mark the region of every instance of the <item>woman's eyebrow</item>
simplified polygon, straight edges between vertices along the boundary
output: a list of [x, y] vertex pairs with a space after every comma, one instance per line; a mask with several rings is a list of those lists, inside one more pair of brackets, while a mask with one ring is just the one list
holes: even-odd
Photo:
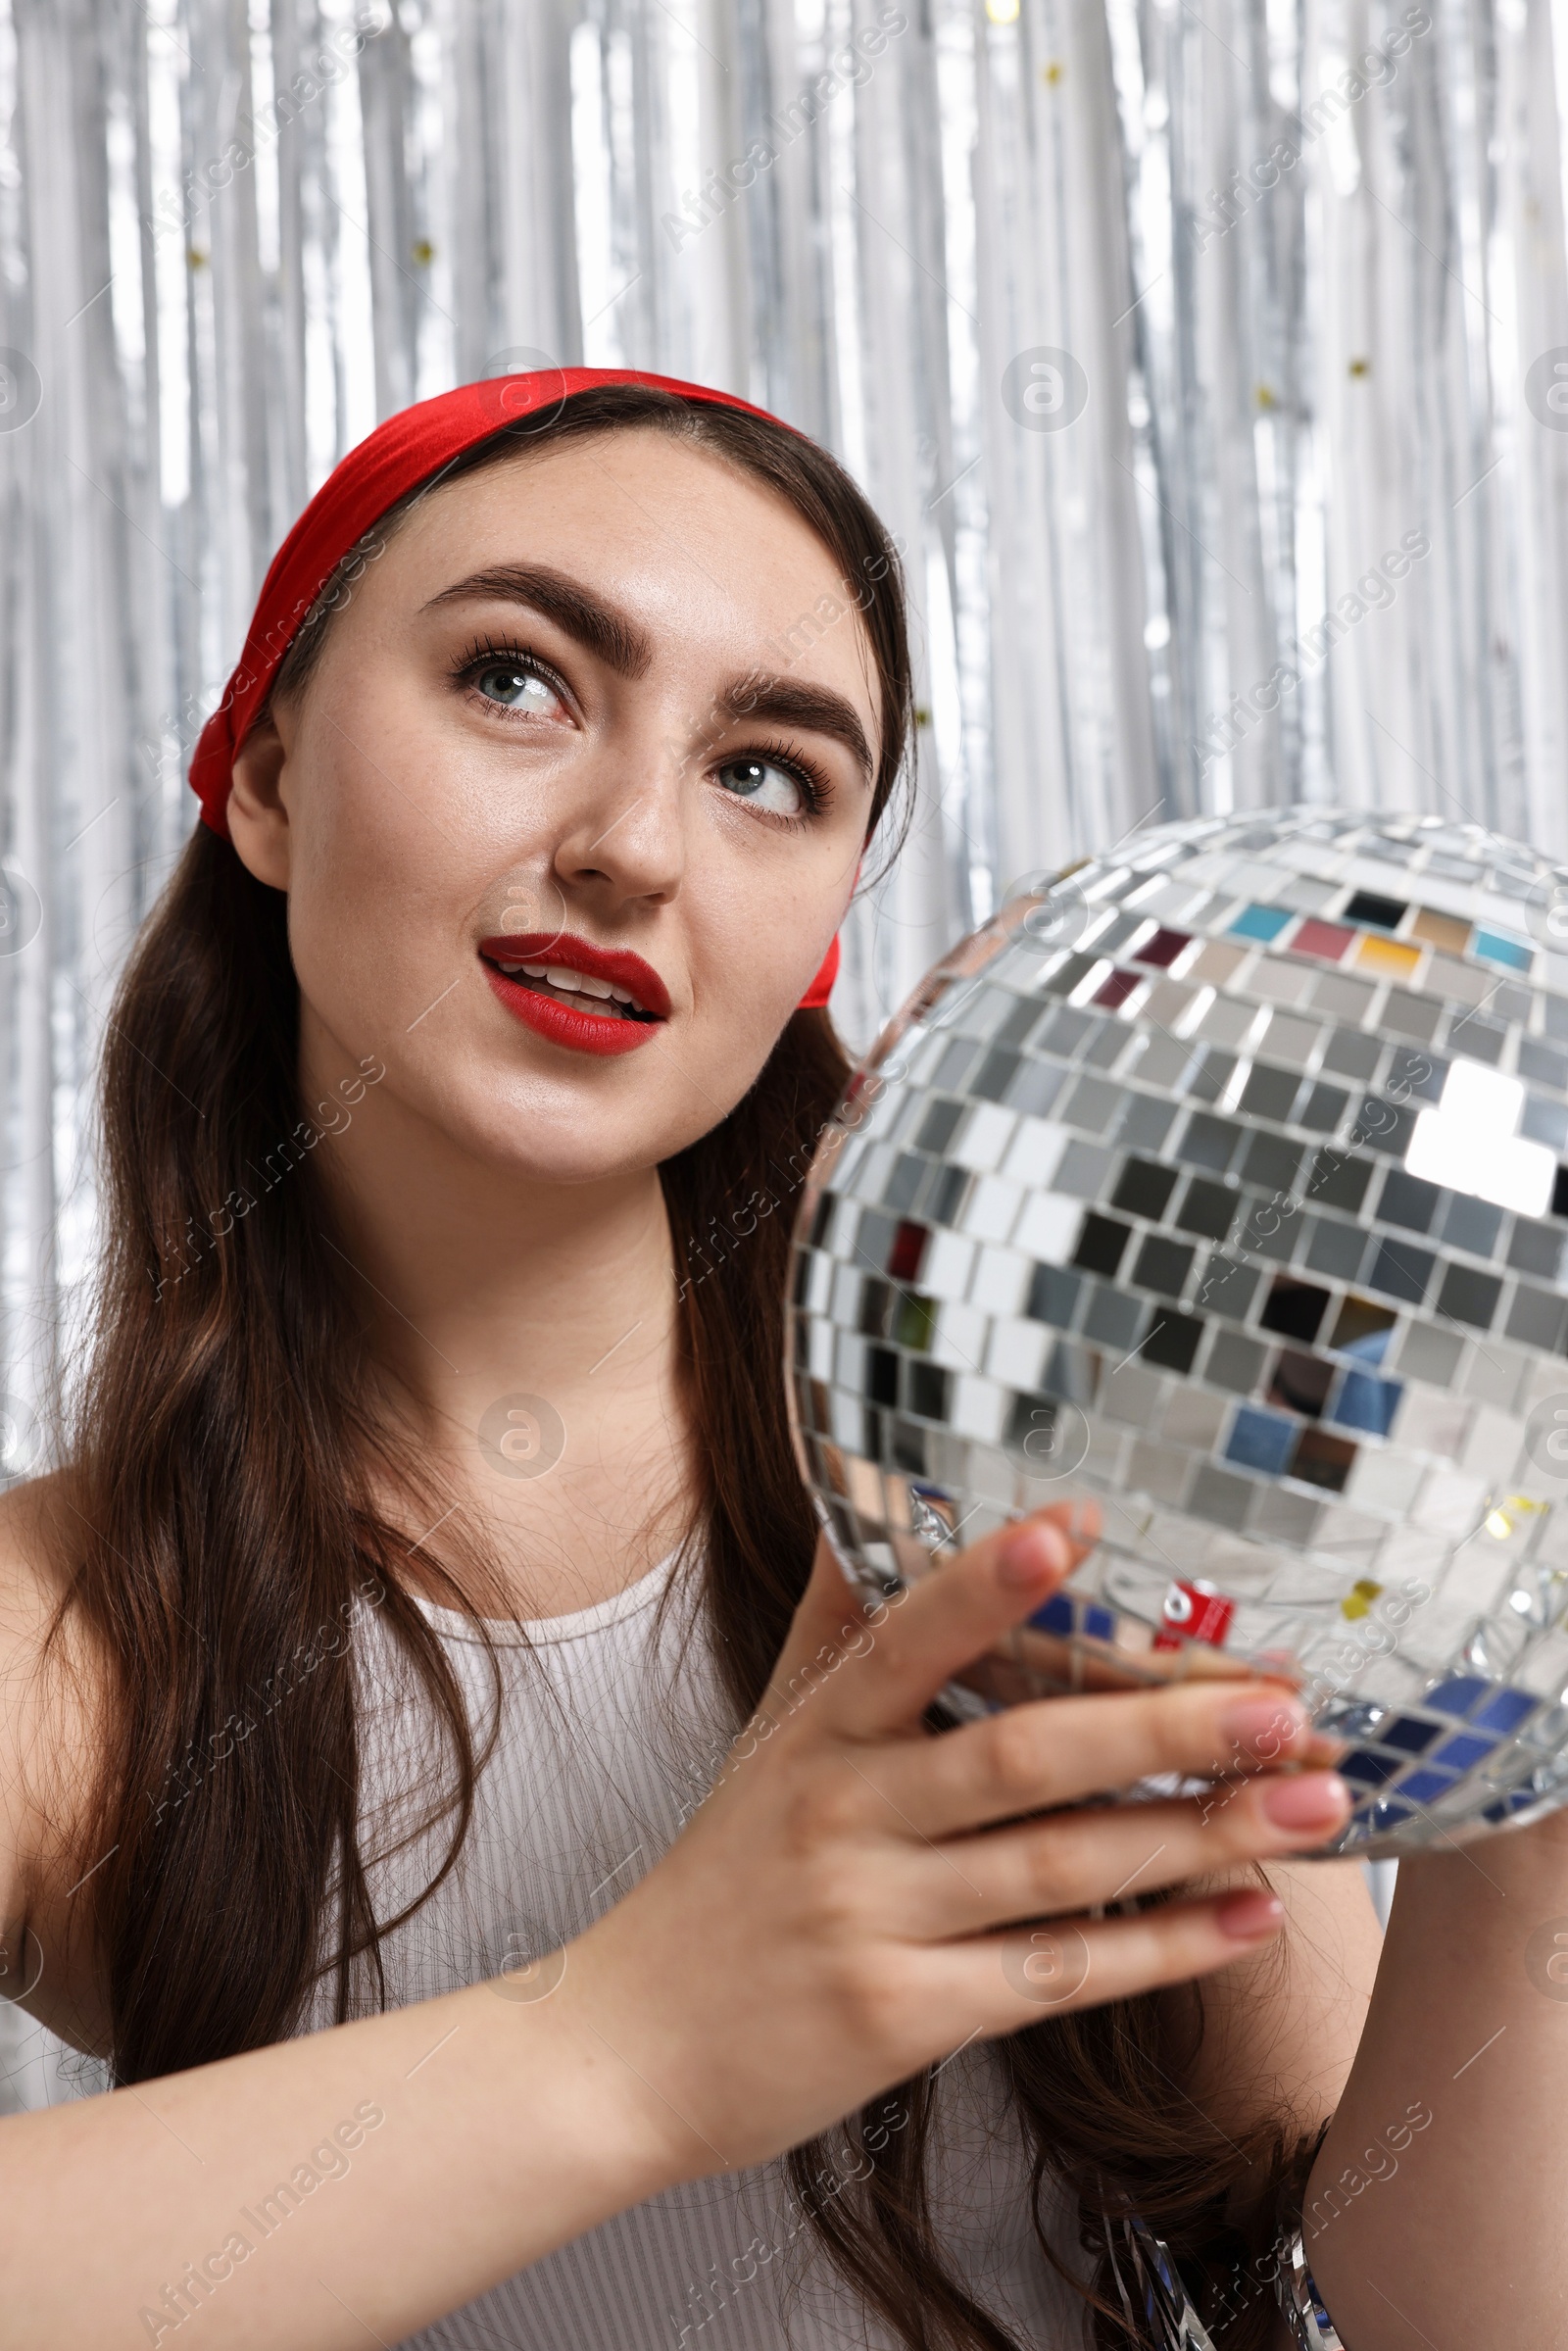
[[423, 610], [460, 602], [498, 599], [523, 604], [561, 627], [621, 675], [634, 680], [645, 674], [653, 659], [653, 642], [631, 617], [565, 574], [544, 566], [505, 564], [479, 570], [430, 597]]

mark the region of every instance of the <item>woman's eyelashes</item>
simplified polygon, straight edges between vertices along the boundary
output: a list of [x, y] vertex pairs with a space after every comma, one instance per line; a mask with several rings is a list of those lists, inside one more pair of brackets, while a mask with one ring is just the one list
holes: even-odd
[[826, 775], [794, 744], [761, 744], [721, 763], [713, 771], [722, 789], [756, 810], [783, 823], [798, 825], [820, 813], [832, 796], [832, 787]]
[[564, 681], [551, 665], [524, 648], [485, 638], [467, 646], [451, 672], [456, 682], [468, 688], [492, 709], [525, 720], [541, 718], [557, 722], [570, 716], [568, 693]]

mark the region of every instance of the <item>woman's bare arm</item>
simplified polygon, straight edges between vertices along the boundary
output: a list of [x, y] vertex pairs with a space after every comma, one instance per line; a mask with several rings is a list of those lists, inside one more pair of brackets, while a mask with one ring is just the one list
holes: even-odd
[[1305, 2238], [1314, 2279], [1351, 2351], [1403, 2351], [1422, 2342], [1486, 2345], [1486, 2351], [1539, 2351], [1568, 2334], [1568, 2257], [1561, 2224], [1568, 2183], [1564, 2122], [1568, 2096], [1568, 1813], [1559, 1812], [1531, 1828], [1402, 1859], [1376, 1988], [1354, 2065], [1308, 2187]]
[[172, 2077], [0, 2124], [0, 2299], [13, 2351], [93, 2351], [172, 2340], [182, 2319], [199, 2311], [208, 2346], [338, 2351], [368, 2338], [397, 2341], [605, 2218], [668, 2183], [668, 2132], [647, 2126], [649, 2099], [608, 2044], [598, 2045], [564, 2001], [513, 2002], [484, 1985]]
[[[1359, 1862], [1271, 1862], [1264, 1873], [1286, 1907], [1286, 1930], [1277, 1940], [1201, 1986], [1204, 2035], [1183, 2078], [1183, 2088], [1219, 2129], [1238, 2134], [1265, 2117], [1284, 2115], [1306, 2136], [1336, 2112], [1356, 2053], [1380, 1959], [1383, 1937]], [[1179, 2017], [1183, 1994], [1170, 1995]]]
[[[1307, 2140], [1336, 2113], [1356, 2055], [1379, 1963], [1383, 1937], [1359, 1862], [1271, 1862], [1264, 1873], [1285, 1906], [1286, 1930], [1276, 1940], [1200, 1984], [1203, 2033], [1196, 2050], [1192, 2044], [1192, 1992], [1179, 1986], [1169, 1994], [1173, 2077], [1198, 2115], [1240, 2143], [1258, 2123], [1280, 2120], [1294, 2136]], [[1263, 2309], [1271, 2316], [1270, 2351], [1291, 2351], [1292, 2338], [1277, 2305], [1273, 2248], [1231, 2281], [1223, 2308], [1232, 2319]]]

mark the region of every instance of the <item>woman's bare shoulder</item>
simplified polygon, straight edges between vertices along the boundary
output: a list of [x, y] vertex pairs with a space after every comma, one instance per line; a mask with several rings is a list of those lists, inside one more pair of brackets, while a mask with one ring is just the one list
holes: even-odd
[[[71, 1718], [61, 1723], [61, 1736], [78, 1737], [84, 1728], [80, 1712], [92, 1681], [89, 1644], [63, 1602], [69, 1597], [74, 1554], [71, 1531], [76, 1519], [70, 1472], [61, 1471], [22, 1483], [0, 1495], [0, 1738], [24, 1723], [31, 1737], [42, 1731], [45, 1719], [63, 1708]], [[17, 1759], [35, 1765], [44, 1759], [35, 1752]], [[49, 1639], [57, 1618], [62, 1619], [53, 1641]]]
[[[78, 1682], [89, 1651], [80, 1628], [61, 1606], [69, 1598], [76, 1551], [72, 1530], [82, 1523], [74, 1502], [72, 1473], [64, 1469], [21, 1483], [0, 1494], [0, 1667], [7, 1707], [22, 1701], [23, 1689], [33, 1685], [47, 1646], [73, 1683]], [[62, 1620], [53, 1642], [48, 1639], [58, 1617]]]
[[69, 1587], [72, 1553], [68, 1531], [75, 1515], [74, 1475], [68, 1470], [60, 1470], [14, 1484], [0, 1493], [0, 1605], [9, 1631], [15, 1610], [24, 1631], [37, 1610], [50, 1611]]
[[96, 1763], [100, 1677], [81, 1628], [61, 1605], [71, 1592], [73, 1507], [70, 1472], [59, 1472], [21, 1484], [0, 1495], [0, 1939], [8, 1966], [56, 1907], [61, 1872], [72, 1860]]

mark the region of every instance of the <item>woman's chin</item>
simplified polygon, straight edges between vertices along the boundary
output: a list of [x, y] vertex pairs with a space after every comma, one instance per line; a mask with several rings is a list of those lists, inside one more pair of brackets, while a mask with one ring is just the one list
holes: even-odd
[[544, 1107], [531, 1091], [512, 1107], [489, 1105], [471, 1120], [460, 1118], [442, 1126], [447, 1141], [457, 1153], [520, 1185], [543, 1187], [586, 1187], [615, 1184], [654, 1174], [660, 1162], [681, 1151], [705, 1129], [698, 1124], [671, 1131], [666, 1120], [642, 1119], [579, 1101]]

